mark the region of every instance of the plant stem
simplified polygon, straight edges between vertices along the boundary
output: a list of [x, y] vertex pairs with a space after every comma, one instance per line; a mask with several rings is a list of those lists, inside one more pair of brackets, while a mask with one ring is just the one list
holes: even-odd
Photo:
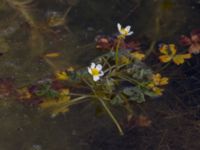
[[115, 124], [120, 134], [120, 135], [124, 135], [124, 133], [120, 125], [117, 120], [114, 116], [110, 110], [107, 106], [106, 104], [102, 99], [98, 98], [101, 103], [107, 112], [108, 114]]
[[116, 49], [115, 56], [115, 61], [116, 65], [118, 65], [119, 57], [119, 47], [121, 42], [121, 38], [118, 38]]
[[127, 66], [127, 64], [123, 64], [121, 65], [120, 65], [116, 66], [118, 65], [113, 65], [109, 68], [104, 71], [104, 73], [111, 72], [112, 68], [114, 70], [115, 69], [119, 69], [125, 66]]
[[75, 98], [69, 102], [69, 103], [64, 106], [66, 107], [67, 105], [67, 107], [81, 102], [83, 99], [91, 97], [92, 96], [80, 96], [82, 97]]
[[70, 93], [67, 95], [74, 96], [91, 96], [93, 95], [84, 94], [74, 93]]
[[94, 96], [91, 96], [98, 99], [101, 103], [107, 112], [108, 114], [115, 124], [120, 134], [120, 135], [124, 135], [124, 133], [120, 125], [117, 120], [109, 109], [104, 101], [100, 98], [99, 97], [96, 93], [92, 86], [86, 81], [88, 80], [86, 80], [83, 78], [82, 78], [85, 83], [90, 87], [94, 94]]
[[56, 71], [58, 67], [50, 60], [46, 57], [44, 57], [45, 62], [50, 66], [51, 66], [54, 71]]
[[138, 81], [132, 78], [127, 77], [122, 75], [117, 76], [123, 80], [127, 81], [133, 84], [139, 85], [141, 87], [145, 86], [144, 85]]

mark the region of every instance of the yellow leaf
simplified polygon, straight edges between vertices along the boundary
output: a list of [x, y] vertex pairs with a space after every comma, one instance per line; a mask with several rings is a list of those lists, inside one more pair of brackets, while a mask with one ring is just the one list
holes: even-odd
[[152, 82], [147, 85], [148, 88], [152, 88], [155, 87], [155, 84]]
[[158, 72], [157, 74], [153, 74], [152, 78], [153, 80], [153, 82], [156, 86], [160, 86], [168, 84], [168, 80], [170, 80], [166, 77], [161, 77], [161, 76]]
[[60, 96], [68, 96], [69, 94], [69, 89], [62, 89], [60, 92]]
[[120, 57], [119, 58], [119, 63], [122, 64], [129, 64], [130, 62], [129, 58], [125, 57], [127, 56], [122, 56]]
[[176, 54], [177, 50], [175, 45], [174, 44], [170, 44], [166, 45], [168, 44], [164, 44], [160, 47], [159, 51], [160, 49], [160, 52], [164, 55], [159, 56], [160, 61], [165, 63], [171, 61], [172, 59]]
[[71, 98], [67, 95], [62, 95], [57, 99], [48, 99], [43, 101], [40, 105], [40, 107], [45, 109], [48, 108], [52, 107], [53, 105], [53, 107], [56, 106], [57, 106], [68, 103], [70, 99]]
[[161, 76], [158, 72], [157, 74], [153, 74], [152, 77], [152, 81], [146, 86], [149, 88], [157, 95], [162, 95], [162, 92], [165, 90], [163, 89], [158, 86], [162, 86], [168, 84], [168, 80], [170, 80], [166, 77], [161, 77]]
[[179, 65], [184, 63], [185, 61], [185, 59], [190, 59], [191, 58], [191, 54], [179, 54], [181, 55], [177, 55], [173, 57], [173, 60], [175, 64]]
[[158, 72], [157, 74], [153, 74], [152, 76], [153, 82], [155, 85], [159, 85], [161, 77], [161, 76]]
[[74, 71], [74, 68], [73, 67], [69, 67], [68, 69], [67, 67], [67, 71], [72, 72]]
[[160, 61], [164, 63], [168, 62], [173, 58], [171, 56], [167, 55], [163, 55], [159, 56]]
[[55, 73], [56, 79], [59, 80], [68, 80], [69, 78], [69, 77], [65, 71], [59, 71]]
[[159, 96], [163, 94], [161, 93], [165, 90], [158, 87], [153, 87], [152, 90], [153, 90], [155, 94], [159, 95]]
[[139, 60], [143, 60], [145, 57], [146, 56], [142, 53], [138, 52], [134, 52], [130, 54], [132, 55], [132, 57]]
[[168, 45], [166, 44], [162, 44], [160, 48], [159, 49], [162, 54], [168, 55]]
[[162, 79], [161, 77], [160, 84], [161, 85], [167, 85], [169, 80], [167, 77], [163, 77]]
[[44, 109], [50, 111], [53, 117], [54, 117], [59, 114], [62, 113], [64, 113], [68, 111], [68, 109], [67, 105], [70, 101], [69, 91], [68, 89], [62, 89], [60, 92], [60, 97], [57, 99], [49, 99], [45, 100], [40, 104], [39, 105], [41, 109]]
[[31, 98], [32, 96], [32, 95], [29, 91], [27, 87], [23, 87], [25, 88], [18, 89], [17, 91], [19, 95], [19, 99], [21, 99], [25, 100], [26, 98], [26, 100]]
[[169, 49], [172, 56], [174, 56], [176, 54], [177, 50], [175, 44], [169, 44]]
[[52, 53], [48, 53], [44, 56], [46, 57], [51, 58], [59, 57], [60, 55], [61, 54], [57, 52], [53, 52]]

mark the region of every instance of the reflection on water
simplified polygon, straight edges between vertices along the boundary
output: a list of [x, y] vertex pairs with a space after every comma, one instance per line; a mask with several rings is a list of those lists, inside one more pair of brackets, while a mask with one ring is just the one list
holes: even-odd
[[[40, 79], [51, 76], [55, 69], [64, 68], [68, 66], [74, 66], [78, 68], [85, 65], [101, 52], [95, 51], [95, 44], [93, 44], [95, 36], [99, 34], [114, 33], [115, 26], [118, 21], [125, 22], [134, 25], [135, 34], [142, 37], [146, 37], [152, 42], [160, 38], [167, 38], [171, 37], [179, 32], [195, 27], [197, 13], [198, 1], [194, 1], [194, 5], [186, 0], [173, 1], [167, 0], [159, 1], [153, 0], [149, 1], [141, 0], [133, 0], [123, 1], [117, 0], [104, 1], [83, 0], [85, 1], [71, 0], [41, 0], [29, 0], [25, 1], [15, 0], [0, 0], [0, 79], [10, 79], [14, 87], [20, 87], [34, 82]], [[12, 98], [12, 93], [8, 97], [0, 93], [0, 150], [71, 150], [90, 149], [88, 142], [90, 139], [90, 135], [94, 134], [104, 128], [111, 131], [113, 127], [106, 117], [95, 118], [91, 105], [86, 105], [77, 106], [65, 115], [52, 118], [34, 108], [24, 106], [18, 103]], [[44, 54], [49, 52], [59, 52], [62, 54], [59, 58], [51, 59], [49, 63], [43, 59]], [[190, 18], [190, 14], [195, 16]]]

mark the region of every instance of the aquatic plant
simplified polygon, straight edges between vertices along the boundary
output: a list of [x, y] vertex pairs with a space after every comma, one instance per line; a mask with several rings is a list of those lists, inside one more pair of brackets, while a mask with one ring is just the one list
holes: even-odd
[[116, 58], [115, 56], [116, 61], [115, 59], [117, 65], [118, 63], [118, 58], [119, 56], [118, 55], [119, 47], [123, 39], [125, 39], [126, 36], [129, 36], [133, 34], [133, 31], [130, 31], [131, 27], [132, 26], [127, 26], [124, 28], [123, 29], [120, 23], [118, 23], [117, 26], [119, 33], [120, 33], [117, 38], [116, 53]]
[[[110, 51], [94, 59], [90, 65], [90, 66], [77, 70], [71, 67], [64, 70], [56, 70], [54, 78], [49, 80], [43, 81], [35, 85], [28, 88], [29, 89], [19, 91], [21, 98], [30, 99], [25, 101], [31, 103], [39, 105], [39, 108], [50, 111], [53, 117], [61, 113], [64, 113], [68, 111], [70, 106], [81, 103], [86, 101], [90, 101], [101, 104], [116, 126], [120, 134], [124, 134], [123, 130], [115, 115], [112, 111], [112, 106], [120, 106], [126, 110], [128, 120], [134, 117], [134, 112], [132, 109], [132, 104], [145, 102], [149, 98], [155, 98], [164, 94], [165, 87], [169, 82], [169, 78], [161, 75], [162, 71], [171, 65], [171, 61], [178, 65], [183, 64], [186, 60], [191, 58], [191, 53], [181, 54], [177, 54], [177, 50], [175, 44], [161, 44], [158, 50], [159, 55], [157, 56], [161, 63], [165, 63], [167, 64], [155, 71], [145, 63], [146, 57], [142, 50], [131, 49], [127, 49], [125, 40], [126, 36], [134, 34], [132, 33], [130, 25], [123, 29], [119, 23], [118, 26], [119, 35], [112, 39], [114, 42], [106, 46], [106, 48], [110, 48]], [[138, 119], [138, 123], [147, 126], [152, 122], [144, 117], [142, 117]], [[57, 57], [61, 54], [55, 52], [45, 54], [44, 59]], [[102, 44], [109, 43], [109, 39], [107, 36]], [[101, 47], [102, 43], [96, 42]], [[50, 62], [49, 64], [53, 67], [55, 66]]]
[[54, 27], [64, 26], [64, 28], [68, 31], [70, 31], [69, 27], [67, 25], [67, 17], [69, 13], [72, 8], [71, 6], [67, 8], [67, 10], [63, 13], [65, 14], [61, 14], [59, 13], [54, 11], [50, 12], [48, 12], [47, 18], [47, 22], [48, 26], [53, 28]]
[[187, 53], [188, 54], [176, 54], [177, 50], [175, 45], [173, 44], [165, 45], [167, 44], [163, 44], [159, 47], [161, 48], [159, 49], [162, 55], [160, 56], [159, 57], [160, 61], [166, 63], [166, 62], [170, 62], [172, 60], [175, 64], [179, 65], [184, 63], [185, 59], [189, 59], [191, 58], [191, 54]]
[[95, 63], [91, 63], [91, 65], [92, 66], [88, 67], [88, 72], [93, 76], [93, 80], [96, 81], [100, 80], [100, 77], [104, 75], [104, 72], [102, 70], [102, 65], [101, 64], [97, 64], [97, 66]]
[[192, 54], [199, 54], [200, 52], [200, 29], [196, 29], [198, 30], [193, 30], [190, 34], [190, 36], [182, 35], [180, 38], [180, 44], [184, 46], [188, 47], [188, 52]]

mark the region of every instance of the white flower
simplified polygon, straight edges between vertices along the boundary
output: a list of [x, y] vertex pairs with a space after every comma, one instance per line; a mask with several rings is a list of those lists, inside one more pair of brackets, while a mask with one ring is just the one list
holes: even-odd
[[118, 31], [119, 31], [121, 36], [123, 37], [128, 36], [133, 34], [133, 31], [130, 31], [131, 27], [132, 26], [127, 26], [124, 28], [123, 29], [120, 23], [117, 23], [117, 25]]
[[91, 65], [92, 66], [88, 67], [88, 72], [93, 76], [93, 80], [96, 81], [97, 81], [101, 78], [100, 77], [104, 75], [104, 71], [103, 73], [102, 68], [103, 68], [101, 64], [97, 64], [97, 66], [95, 63], [91, 63]]

